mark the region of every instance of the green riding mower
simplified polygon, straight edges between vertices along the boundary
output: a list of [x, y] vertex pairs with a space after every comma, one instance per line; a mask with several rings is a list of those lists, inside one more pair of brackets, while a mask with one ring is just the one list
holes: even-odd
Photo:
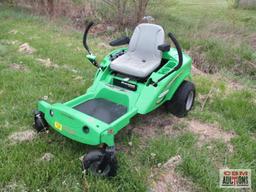
[[146, 23], [140, 24], [136, 27], [131, 38], [125, 37], [110, 42], [111, 46], [127, 46], [122, 48], [118, 48], [107, 55], [104, 58], [100, 63], [97, 62], [96, 56], [92, 54], [87, 44], [87, 34], [94, 23], [90, 22], [84, 33], [83, 43], [85, 48], [88, 52], [87, 58], [97, 69], [93, 83], [84, 95], [79, 96], [65, 103], [60, 103], [50, 104], [42, 100], [38, 101], [38, 108], [34, 115], [35, 127], [36, 131], [42, 131], [51, 128], [63, 135], [74, 140], [88, 145], [101, 146], [101, 147], [86, 154], [83, 159], [83, 171], [90, 172], [95, 175], [108, 177], [115, 176], [117, 172], [117, 162], [115, 154], [115, 135], [123, 128], [128, 125], [131, 119], [137, 114], [146, 114], [154, 110], [164, 104], [167, 111], [178, 117], [182, 117], [186, 116], [193, 106], [195, 95], [195, 87], [191, 80], [191, 72], [192, 60], [189, 56], [182, 52], [181, 47], [172, 33], [167, 34], [175, 47], [171, 48], [170, 44], [165, 42], [165, 34], [163, 29], [160, 25]]

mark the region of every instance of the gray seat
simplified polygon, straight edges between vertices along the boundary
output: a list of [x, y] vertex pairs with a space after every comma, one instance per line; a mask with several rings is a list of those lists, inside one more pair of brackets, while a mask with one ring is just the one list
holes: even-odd
[[140, 24], [135, 29], [131, 39], [128, 47], [128, 51], [123, 55], [111, 62], [110, 67], [113, 70], [125, 74], [141, 78], [147, 77], [150, 74], [160, 65], [162, 57], [162, 52], [158, 50], [158, 46], [164, 43], [164, 31], [162, 27], [154, 24]]

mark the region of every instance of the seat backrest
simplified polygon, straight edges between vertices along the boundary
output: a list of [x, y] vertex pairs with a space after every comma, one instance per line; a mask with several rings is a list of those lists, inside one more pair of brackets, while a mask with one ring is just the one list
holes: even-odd
[[130, 41], [128, 49], [128, 52], [135, 54], [140, 58], [145, 59], [157, 59], [161, 60], [162, 56], [162, 52], [158, 50], [158, 46], [164, 43], [164, 31], [162, 27], [158, 25], [145, 23], [138, 25], [135, 29]]

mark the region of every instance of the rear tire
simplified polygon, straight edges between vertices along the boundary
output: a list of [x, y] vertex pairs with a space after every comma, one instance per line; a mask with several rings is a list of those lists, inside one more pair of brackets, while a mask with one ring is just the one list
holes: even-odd
[[166, 102], [165, 104], [167, 111], [171, 112], [174, 115], [180, 118], [183, 117], [185, 117], [189, 111], [190, 111], [193, 106], [195, 97], [195, 87], [193, 83], [189, 81], [183, 81], [182, 83], [175, 93], [171, 100]]

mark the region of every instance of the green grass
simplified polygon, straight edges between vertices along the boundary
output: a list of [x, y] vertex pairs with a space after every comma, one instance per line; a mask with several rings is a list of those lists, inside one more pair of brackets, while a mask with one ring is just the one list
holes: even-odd
[[[19, 9], [4, 7], [0, 7], [0, 132], [0, 189], [5, 189], [9, 185], [17, 184], [15, 191], [20, 191], [24, 188], [29, 191], [103, 191], [147, 191], [150, 187], [151, 182], [149, 178], [151, 169], [164, 162], [174, 155], [180, 155], [183, 161], [178, 167], [176, 171], [184, 177], [192, 180], [194, 184], [200, 187], [200, 191], [223, 191], [218, 188], [218, 172], [220, 167], [227, 166], [231, 168], [249, 168], [253, 170], [252, 186], [256, 191], [256, 152], [255, 148], [256, 144], [255, 134], [256, 128], [256, 103], [254, 73], [246, 68], [239, 72], [239, 77], [235, 70], [236, 61], [241, 61], [238, 66], [247, 61], [254, 62], [248, 36], [255, 32], [255, 14], [248, 10], [229, 10], [222, 1], [191, 1], [187, 2], [165, 0], [155, 8], [149, 8], [149, 12], [153, 14], [157, 22], [163, 24], [168, 30], [173, 31], [181, 41], [184, 48], [193, 50], [197, 48], [204, 57], [206, 65], [221, 71], [218, 75], [197, 75], [193, 78], [197, 88], [197, 97], [194, 109], [189, 115], [188, 119], [196, 119], [206, 123], [218, 123], [223, 130], [233, 130], [237, 135], [230, 141], [234, 148], [233, 153], [229, 153], [226, 144], [222, 141], [210, 141], [201, 147], [197, 146], [198, 136], [193, 133], [185, 131], [187, 124], [179, 123], [173, 127], [179, 132], [170, 136], [161, 134], [147, 139], [139, 137], [135, 132], [130, 139], [126, 134], [119, 135], [118, 144], [128, 150], [119, 150], [117, 154], [119, 165], [118, 176], [110, 180], [92, 177], [82, 178], [79, 158], [92, 148], [67, 139], [52, 131], [48, 134], [44, 133], [39, 134], [33, 141], [11, 144], [7, 136], [17, 131], [32, 129], [32, 112], [36, 107], [37, 100], [47, 95], [50, 102], [61, 102], [66, 101], [84, 93], [92, 82], [95, 70], [85, 59], [85, 53], [82, 46], [81, 33], [72, 29], [61, 22], [54, 22], [42, 17], [34, 16], [27, 12]], [[101, 46], [102, 39], [90, 37], [90, 44], [101, 59], [109, 50]], [[27, 43], [37, 50], [31, 55], [24, 54], [17, 51], [22, 43]], [[38, 62], [38, 58], [45, 59], [49, 58], [53, 63], [58, 64], [59, 68], [47, 68]], [[54, 154], [54, 158], [49, 162], [43, 162], [39, 159], [47, 152]], [[212, 88], [212, 93], [202, 111], [202, 99], [198, 96], [207, 96]], [[234, 90], [229, 85], [231, 81], [240, 82], [242, 89]], [[15, 70], [9, 66], [14, 63], [24, 67], [25, 71]], [[82, 76], [84, 80], [78, 80], [76, 76]], [[128, 144], [129, 140], [133, 143], [131, 148]]]
[[183, 152], [184, 149], [189, 150], [195, 144], [196, 140], [195, 136], [193, 134], [187, 133], [173, 138], [164, 136], [160, 136], [155, 138], [151, 140], [147, 143], [147, 147], [143, 152], [139, 154], [140, 158], [140, 160], [144, 165], [155, 166], [160, 163], [162, 164], [166, 162], [169, 158]]
[[202, 106], [200, 102], [196, 100], [197, 105], [192, 113], [193, 116], [207, 122], [218, 122], [222, 125], [224, 129], [229, 130], [234, 130], [238, 133], [241, 134], [245, 132], [256, 132], [256, 121], [255, 114], [256, 110], [255, 95], [255, 91], [256, 90], [244, 87], [237, 91], [232, 90], [227, 86], [228, 82], [221, 80], [212, 79], [215, 77], [196, 77], [195, 79], [198, 89], [198, 95], [207, 96], [211, 92], [210, 96], [204, 109], [202, 111]]
[[228, 9], [226, 1], [220, 0], [205, 0], [207, 1], [197, 0], [184, 1], [176, 0], [165, 0], [160, 3], [156, 2], [151, 4], [148, 14], [152, 14], [156, 18], [156, 22], [164, 26], [167, 31], [174, 32], [181, 43], [184, 49], [188, 49], [194, 55], [199, 54], [205, 58], [205, 60], [202, 64], [197, 61], [194, 64], [200, 68], [208, 72], [214, 73], [224, 69], [242, 76], [248, 74], [250, 78], [255, 80], [256, 73], [255, 68], [251, 66], [248, 62], [256, 63], [254, 56], [255, 52], [252, 45], [252, 39], [255, 34], [256, 22], [256, 18], [255, 11], [251, 10], [238, 10]]

